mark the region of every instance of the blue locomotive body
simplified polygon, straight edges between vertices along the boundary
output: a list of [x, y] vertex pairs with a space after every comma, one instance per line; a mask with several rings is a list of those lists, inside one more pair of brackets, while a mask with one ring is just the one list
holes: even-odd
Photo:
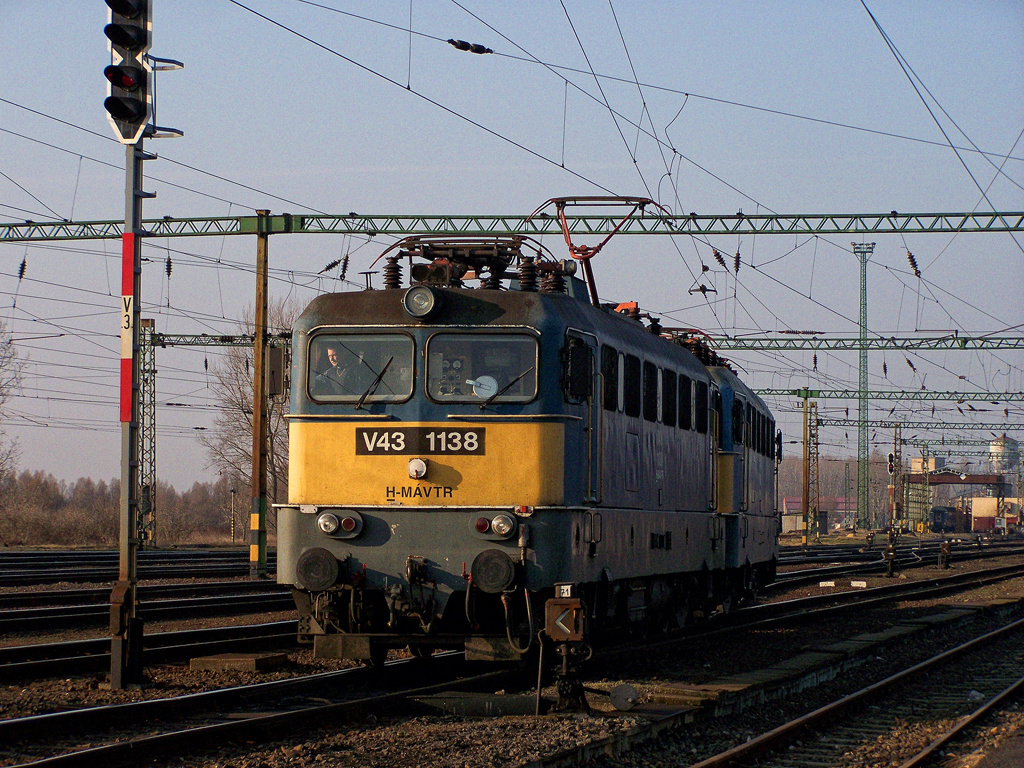
[[555, 263], [539, 286], [531, 281], [534, 264], [527, 258], [508, 287], [495, 278], [485, 288], [464, 288], [467, 252], [453, 247], [441, 258], [416, 251], [431, 267], [408, 289], [399, 286], [394, 259], [387, 289], [319, 296], [294, 326], [290, 428], [289, 501], [278, 509], [278, 582], [292, 585], [300, 615], [300, 633], [320, 656], [379, 659], [388, 648], [408, 645], [415, 653], [460, 646], [477, 659], [516, 659], [532, 642], [556, 585], [570, 585], [583, 598], [589, 627], [600, 629], [642, 624], [657, 628], [724, 607], [775, 577], [779, 525], [775, 509], [775, 425], [768, 408], [723, 362], [693, 338], [644, 326], [638, 318], [587, 301], [585, 285]]

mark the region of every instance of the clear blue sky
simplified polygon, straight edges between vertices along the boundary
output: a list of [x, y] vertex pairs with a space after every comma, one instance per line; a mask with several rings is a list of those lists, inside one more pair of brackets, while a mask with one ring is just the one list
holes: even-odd
[[[545, 0], [499, 3], [248, 0], [243, 4], [279, 23], [280, 27], [227, 0], [154, 0], [154, 55], [184, 61], [184, 71], [158, 75], [157, 123], [184, 130], [184, 138], [147, 143], [162, 159], [148, 163], [146, 217], [247, 214], [258, 208], [297, 213], [528, 213], [549, 197], [580, 194], [650, 195], [675, 212], [828, 212], [1024, 210], [1024, 4], [1006, 1], [866, 3], [916, 79], [910, 81], [861, 2], [592, 2]], [[4, 429], [22, 445], [21, 469], [43, 469], [65, 479], [118, 477], [120, 460], [117, 396], [118, 244], [83, 241], [73, 244], [0, 245], [0, 308], [27, 367]], [[124, 155], [103, 113], [106, 9], [104, 2], [0, 0], [0, 20], [10, 33], [0, 40], [0, 220], [123, 219]], [[714, 262], [709, 245], [684, 238], [616, 238], [594, 265], [605, 299], [637, 300], [669, 325], [732, 333], [804, 329], [853, 334], [857, 316], [857, 267], [848, 236], [811, 237], [720, 238], [711, 245], [743, 259], [738, 281]], [[869, 273], [870, 329], [887, 335], [956, 329], [966, 334], [1024, 329], [1024, 239], [991, 235], [879, 237]], [[254, 243], [237, 238], [147, 241], [142, 288], [144, 314], [171, 333], [233, 333], [252, 300]], [[204, 360], [216, 365], [217, 350], [160, 350], [158, 396], [159, 406], [158, 471], [179, 489], [212, 476], [194, 434], [213, 419]], [[1024, 390], [1024, 355], [945, 353], [872, 355], [872, 388]], [[347, 286], [314, 274], [348, 251], [351, 275], [366, 267], [390, 241], [306, 235], [271, 239], [272, 295], [300, 300]], [[810, 355], [734, 355], [755, 386], [856, 386], [856, 355], [820, 354], [815, 372]], [[687, 293], [704, 262], [719, 293], [708, 303]], [[790, 440], [800, 436], [792, 401], [773, 403]], [[824, 452], [847, 453], [844, 430], [823, 430]], [[456, 51], [448, 37], [484, 44], [496, 53], [482, 56]], [[960, 418], [953, 404], [937, 404], [936, 417]], [[1004, 420], [1003, 404], [973, 418]], [[920, 281], [909, 271], [908, 248], [923, 270]], [[840, 412], [852, 403], [822, 403], [822, 412]], [[931, 405], [896, 413], [929, 417]], [[169, 253], [175, 266], [169, 281], [162, 268]], [[1020, 424], [1024, 409], [1011, 407], [1009, 421]]]

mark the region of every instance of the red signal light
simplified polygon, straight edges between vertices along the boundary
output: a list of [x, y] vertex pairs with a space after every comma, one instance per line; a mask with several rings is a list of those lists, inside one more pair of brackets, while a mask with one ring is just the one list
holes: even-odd
[[481, 517], [476, 520], [475, 524], [475, 528], [479, 533], [483, 534], [488, 532], [490, 528], [490, 522], [487, 518]]
[[126, 91], [134, 91], [141, 85], [145, 85], [147, 73], [142, 69], [135, 67], [119, 65], [110, 65], [104, 68], [104, 75], [112, 85]]
[[349, 516], [345, 516], [341, 521], [341, 527], [345, 532], [350, 533], [356, 529], [357, 523], [356, 519]]

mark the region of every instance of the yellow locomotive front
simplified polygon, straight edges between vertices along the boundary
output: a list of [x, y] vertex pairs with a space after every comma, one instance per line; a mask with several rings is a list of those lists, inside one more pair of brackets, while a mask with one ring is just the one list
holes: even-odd
[[[551, 471], [562, 464], [561, 424], [509, 417], [508, 410], [538, 397], [539, 334], [526, 327], [493, 332], [409, 327], [350, 332], [324, 325], [307, 335], [308, 349], [304, 370], [294, 372], [299, 384], [305, 378], [307, 391], [294, 393], [306, 407], [295, 409], [290, 420], [290, 504], [335, 504], [362, 506], [467, 506], [556, 505], [562, 503], [562, 472]], [[516, 471], [509, 471], [508, 457], [516, 457]], [[379, 291], [378, 302], [397, 298]], [[339, 364], [331, 367], [328, 356], [335, 356]], [[498, 390], [516, 379], [503, 393]], [[339, 375], [346, 382], [334, 384]]]

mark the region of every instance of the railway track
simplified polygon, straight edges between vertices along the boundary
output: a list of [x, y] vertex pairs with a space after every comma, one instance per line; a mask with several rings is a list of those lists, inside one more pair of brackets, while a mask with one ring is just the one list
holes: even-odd
[[[410, 697], [483, 685], [488, 690], [514, 686], [514, 680], [494, 672], [457, 685], [451, 683], [456, 674], [448, 665], [454, 655], [434, 658], [430, 664], [386, 666], [400, 671], [389, 687], [368, 677], [366, 670], [349, 670], [166, 699], [0, 721], [0, 743], [9, 746], [8, 758], [33, 759], [32, 765], [65, 766], [106, 764], [113, 765], [159, 761], [173, 754], [240, 741], [261, 742], [301, 738], [303, 731], [317, 725], [345, 722], [360, 723], [368, 710], [404, 717], [416, 713], [409, 703]], [[771, 607], [797, 620], [820, 621], [824, 615], [806, 599], [742, 610], [725, 619], [734, 621], [746, 615], [745, 627], [764, 626], [787, 621], [784, 616], [758, 615]], [[871, 601], [904, 599], [908, 588], [948, 589], [973, 587], [985, 575], [959, 574], [935, 582], [888, 585], [869, 592]], [[736, 627], [708, 623], [683, 636], [650, 644], [639, 650], [635, 646], [599, 653], [599, 659], [614, 661], [615, 653], [635, 656], [659, 645], [682, 644], [735, 632]], [[191, 639], [176, 633], [160, 643], [172, 657], [188, 647], [182, 658], [198, 653]], [[267, 626], [291, 642], [295, 629], [294, 621]], [[101, 745], [90, 736], [88, 748], [81, 749], [82, 734], [104, 733], [115, 728]], [[1006, 578], [1024, 573], [1024, 565], [1004, 569], [986, 578]], [[63, 747], [55, 741], [54, 733], [71, 740]], [[56, 754], [78, 743], [79, 749], [61, 755]], [[147, 661], [155, 658], [147, 645]], [[107, 662], [105, 657], [99, 657], [98, 668]], [[152, 734], [158, 720], [160, 733]], [[0, 656], [0, 670], [7, 668]]]
[[[497, 671], [468, 675], [458, 666], [462, 654], [446, 653], [433, 658], [430, 664], [408, 659], [389, 662], [380, 673], [372, 675], [363, 667], [177, 697], [0, 721], [0, 756], [20, 761], [12, 766], [110, 766], [159, 762], [167, 757], [233, 741], [261, 742], [276, 738], [294, 738], [305, 731], [341, 721], [359, 719], [369, 711], [410, 712], [410, 699], [448, 691], [473, 691], [502, 685], [517, 673]], [[79, 745], [85, 735], [91, 742], [85, 749]], [[145, 729], [147, 735], [137, 735], [132, 729]], [[286, 711], [279, 711], [283, 701], [288, 703]]]
[[[203, 591], [200, 586], [140, 589], [138, 616], [145, 621], [158, 621], [288, 610], [294, 608], [294, 602], [289, 592], [265, 582], [242, 582], [239, 588], [233, 588], [230, 584], [213, 586], [213, 594], [196, 594]], [[95, 590], [85, 590], [61, 600], [61, 592], [46, 592], [42, 599], [46, 602], [54, 601], [58, 604], [0, 609], [0, 632], [20, 633], [106, 626], [109, 622], [109, 605], [94, 602]], [[109, 590], [103, 590], [109, 601]], [[20, 595], [21, 599], [32, 595]]]
[[[899, 600], [928, 599], [1009, 579], [1024, 575], [1024, 563], [986, 570], [955, 574], [911, 582], [898, 582], [868, 589], [831, 593], [745, 607], [707, 624], [686, 630], [681, 636], [708, 636], [733, 632], [737, 629], [817, 621], [874, 606], [882, 606]], [[296, 621], [261, 624], [251, 633], [244, 627], [147, 634], [145, 638], [144, 656], [146, 664], [187, 659], [195, 655], [261, 648], [261, 637], [268, 633], [267, 642], [274, 647], [295, 645]], [[109, 668], [109, 639], [104, 637], [91, 640], [0, 647], [0, 680], [22, 680], [59, 674], [91, 673]], [[293, 606], [290, 596], [282, 594], [275, 599], [287, 601], [286, 610]], [[188, 647], [192, 642], [207, 645], [194, 648]], [[76, 659], [81, 659], [81, 668], [76, 668]], [[259, 607], [268, 610], [264, 601]]]
[[[118, 552], [114, 550], [63, 551], [30, 550], [0, 551], [0, 587], [52, 584], [60, 582], [89, 583], [116, 581], [118, 574]], [[142, 579], [217, 578], [249, 575], [249, 552], [242, 550], [169, 550], [165, 551], [147, 550], [138, 554], [138, 577]], [[268, 572], [273, 573], [276, 560], [272, 553], [268, 553]]]
[[[172, 584], [141, 584], [136, 588], [140, 600], [152, 600], [207, 596], [219, 594], [246, 594], [275, 590], [275, 584], [265, 580], [237, 581], [199, 582]], [[104, 604], [108, 604], [111, 591], [110, 587], [24, 591], [0, 593], [0, 610], [28, 607], [35, 608], [46, 606]]]
[[[882, 556], [887, 545], [886, 535], [880, 534], [870, 546], [865, 542], [802, 546], [796, 545], [779, 547], [779, 566], [826, 564], [877, 560]], [[948, 536], [944, 539], [909, 540], [902, 536], [896, 543], [897, 555], [913, 552], [922, 557], [935, 556], [943, 542], [948, 543], [953, 552], [966, 552], [980, 549], [987, 550], [1001, 550], [1005, 552], [1021, 551], [1024, 547], [1024, 540], [1013, 538], [981, 538], [977, 535], [960, 534]]]
[[[257, 624], [146, 634], [143, 641], [143, 659], [146, 664], [176, 662], [202, 655], [253, 650], [292, 648], [296, 645], [297, 622], [293, 620]], [[83, 640], [0, 647], [0, 681], [9, 682], [59, 675], [74, 675], [91, 674], [110, 669], [110, 638], [97, 638]]]
[[[775, 582], [764, 587], [762, 591], [768, 594], [845, 575], [881, 573], [888, 569], [883, 548], [863, 553], [872, 555], [870, 561], [851, 564], [831, 564], [798, 570], [779, 571]], [[1024, 542], [1013, 541], [994, 546], [988, 545], [980, 547], [975, 543], [964, 543], [951, 551], [951, 562], [956, 562], [1003, 557], [1021, 552], [1024, 547]], [[939, 550], [937, 546], [925, 548], [904, 546], [897, 548], [894, 566], [897, 571], [936, 565], [939, 557]], [[783, 563], [794, 564], [792, 560]]]
[[1020, 620], [935, 656], [786, 723], [750, 741], [695, 764], [692, 768], [729, 768], [756, 763], [759, 767], [802, 768], [867, 762], [899, 765], [908, 768], [927, 764], [943, 746], [1003, 702], [1017, 694], [1024, 685], [1021, 669], [1020, 639], [1024, 634], [1024, 620]]

